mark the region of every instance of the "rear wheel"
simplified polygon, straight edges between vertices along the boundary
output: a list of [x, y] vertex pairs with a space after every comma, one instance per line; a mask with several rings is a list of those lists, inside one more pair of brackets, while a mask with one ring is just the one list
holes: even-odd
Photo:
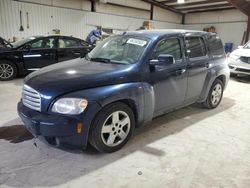
[[2, 81], [6, 81], [11, 80], [15, 78], [17, 74], [17, 69], [15, 65], [16, 64], [14, 64], [11, 62], [0, 62], [0, 80]]
[[91, 130], [90, 137], [90, 141], [91, 145], [101, 152], [108, 153], [116, 151], [120, 149], [127, 143], [133, 132], [134, 128], [134, 123], [135, 125], [133, 111], [127, 105], [123, 103], [118, 102], [107, 106], [102, 109], [95, 119]]
[[220, 103], [223, 95], [223, 92], [224, 86], [222, 81], [218, 79], [217, 78], [210, 89], [208, 96], [205, 102], [204, 101], [204, 106], [210, 109], [216, 108]]

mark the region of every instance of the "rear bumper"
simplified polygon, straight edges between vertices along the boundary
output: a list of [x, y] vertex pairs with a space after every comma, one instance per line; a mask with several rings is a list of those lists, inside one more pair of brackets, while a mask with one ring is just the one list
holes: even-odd
[[[88, 117], [86, 116], [80, 120], [78, 117], [71, 117], [53, 114], [42, 113], [30, 109], [23, 105], [21, 101], [18, 104], [18, 113], [20, 117], [24, 123], [29, 132], [42, 141], [50, 145], [58, 147], [65, 147], [84, 148], [87, 146], [89, 129], [90, 129], [91, 122], [94, 117], [93, 115]], [[80, 123], [83, 125], [81, 133], [77, 133], [77, 124]]]

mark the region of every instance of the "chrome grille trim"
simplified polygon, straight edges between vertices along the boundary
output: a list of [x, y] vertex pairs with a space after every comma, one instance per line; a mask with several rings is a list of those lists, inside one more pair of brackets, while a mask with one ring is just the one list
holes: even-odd
[[22, 94], [22, 102], [25, 106], [29, 108], [37, 111], [41, 111], [41, 97], [39, 93], [35, 90], [29, 86], [24, 84]]

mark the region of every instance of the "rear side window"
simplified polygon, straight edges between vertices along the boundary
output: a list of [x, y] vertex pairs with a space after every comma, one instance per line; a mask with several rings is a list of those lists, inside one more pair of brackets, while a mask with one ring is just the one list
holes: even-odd
[[212, 55], [212, 56], [216, 56], [223, 55], [224, 54], [224, 50], [223, 45], [221, 40], [218, 36], [214, 35], [210, 36], [208, 38], [208, 44], [210, 51]]
[[74, 39], [68, 38], [60, 38], [59, 41], [59, 48], [74, 48], [79, 47], [79, 41]]
[[202, 37], [186, 37], [186, 39], [185, 40], [189, 56], [189, 58], [193, 58], [202, 57], [207, 55], [207, 53], [204, 40]]

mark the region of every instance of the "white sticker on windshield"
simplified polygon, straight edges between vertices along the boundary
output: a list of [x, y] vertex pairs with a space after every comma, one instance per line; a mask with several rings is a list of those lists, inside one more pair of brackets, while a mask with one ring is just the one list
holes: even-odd
[[145, 46], [147, 43], [147, 41], [133, 38], [130, 38], [127, 42], [128, 44], [132, 44], [141, 46]]

